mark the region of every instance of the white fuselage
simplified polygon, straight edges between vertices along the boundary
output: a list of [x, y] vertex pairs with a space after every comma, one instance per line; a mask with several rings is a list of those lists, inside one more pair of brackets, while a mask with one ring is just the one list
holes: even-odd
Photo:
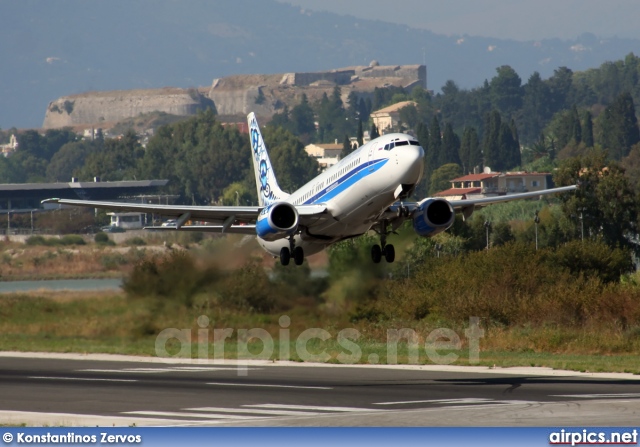
[[[333, 242], [365, 233], [375, 224], [382, 213], [397, 200], [397, 192], [400, 185], [408, 189], [418, 184], [423, 173], [423, 165], [424, 151], [415, 138], [410, 135], [396, 133], [385, 135], [373, 140], [359, 148], [290, 195], [285, 201], [294, 205], [311, 204], [324, 204], [333, 219], [318, 219], [318, 223], [308, 225], [301, 233], [295, 236], [295, 245], [303, 247], [305, 255], [317, 253]], [[258, 237], [258, 241], [263, 248], [274, 256], [278, 256], [282, 247], [289, 247], [289, 239], [282, 239], [270, 242]]]

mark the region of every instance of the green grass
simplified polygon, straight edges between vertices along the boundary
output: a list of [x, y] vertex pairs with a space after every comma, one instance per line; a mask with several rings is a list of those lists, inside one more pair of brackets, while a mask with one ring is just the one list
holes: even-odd
[[[411, 327], [396, 321], [386, 325], [367, 323], [351, 324], [336, 317], [311, 314], [301, 308], [287, 313], [290, 324], [284, 333], [280, 323], [280, 315], [252, 314], [219, 310], [186, 309], [177, 307], [154, 308], [152, 302], [141, 300], [127, 300], [122, 294], [106, 293], [64, 295], [55, 293], [46, 297], [30, 295], [0, 295], [0, 351], [101, 353], [151, 356], [156, 356], [157, 333], [168, 328], [185, 329], [192, 334], [192, 343], [181, 352], [185, 358], [220, 358], [220, 351], [215, 351], [214, 329], [233, 328], [232, 336], [224, 341], [224, 359], [250, 358], [302, 361], [310, 358], [296, 348], [297, 337], [309, 328], [317, 328], [330, 337], [326, 340], [311, 338], [305, 345], [308, 355], [320, 357], [311, 360], [338, 363], [379, 364], [396, 363], [436, 364], [425, 352], [425, 337], [439, 324], [421, 322], [414, 327], [418, 337], [418, 358], [412, 357], [408, 344], [404, 341], [398, 344], [396, 361], [391, 357], [386, 341], [387, 329]], [[635, 344], [627, 345], [628, 351], [605, 352], [601, 339], [614, 336], [600, 333], [585, 336], [585, 329], [578, 332], [567, 330], [550, 331], [547, 327], [521, 329], [488, 331], [480, 341], [479, 365], [494, 367], [535, 366], [594, 372], [623, 372], [640, 373]], [[470, 365], [463, 328], [458, 328], [462, 344], [461, 349], [437, 350], [438, 355], [454, 354], [454, 365]], [[273, 340], [273, 350], [264, 348], [263, 342], [253, 338], [247, 342], [237, 339], [241, 329], [264, 328], [266, 341]], [[163, 344], [169, 356], [180, 356], [182, 346], [174, 337]], [[530, 347], [531, 339], [556, 338], [544, 346], [556, 346], [552, 352]], [[197, 324], [198, 317], [206, 313], [210, 323], [203, 329]], [[199, 329], [204, 331], [206, 346], [203, 352], [197, 339]], [[351, 329], [351, 333], [343, 332], [351, 342], [336, 339], [342, 329]], [[356, 329], [360, 337], [355, 341]]]

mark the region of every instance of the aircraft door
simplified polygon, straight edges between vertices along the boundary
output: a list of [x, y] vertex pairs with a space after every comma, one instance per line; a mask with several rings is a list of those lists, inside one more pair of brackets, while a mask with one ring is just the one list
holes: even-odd
[[368, 155], [368, 168], [369, 172], [373, 172], [373, 162], [375, 153], [378, 145], [377, 144], [373, 144], [369, 146]]

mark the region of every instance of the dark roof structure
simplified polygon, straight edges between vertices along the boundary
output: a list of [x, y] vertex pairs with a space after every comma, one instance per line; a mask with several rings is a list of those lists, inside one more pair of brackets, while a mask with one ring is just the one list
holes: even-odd
[[125, 181], [103, 182], [99, 181], [87, 182], [74, 181], [65, 183], [35, 183], [13, 184], [0, 184], [0, 212], [13, 211], [11, 212], [29, 211], [43, 208], [41, 201], [50, 198], [59, 198], [89, 200], [121, 200], [142, 195], [146, 195], [156, 192], [168, 183], [168, 180], [136, 180], [134, 181]]

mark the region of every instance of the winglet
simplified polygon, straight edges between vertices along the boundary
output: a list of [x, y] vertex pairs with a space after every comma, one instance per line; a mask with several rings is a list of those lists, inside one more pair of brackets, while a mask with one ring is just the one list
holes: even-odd
[[255, 174], [258, 197], [260, 206], [267, 206], [277, 201], [286, 199], [289, 195], [281, 190], [277, 182], [269, 157], [255, 114], [252, 112], [247, 117], [249, 128], [252, 152], [252, 156]]

